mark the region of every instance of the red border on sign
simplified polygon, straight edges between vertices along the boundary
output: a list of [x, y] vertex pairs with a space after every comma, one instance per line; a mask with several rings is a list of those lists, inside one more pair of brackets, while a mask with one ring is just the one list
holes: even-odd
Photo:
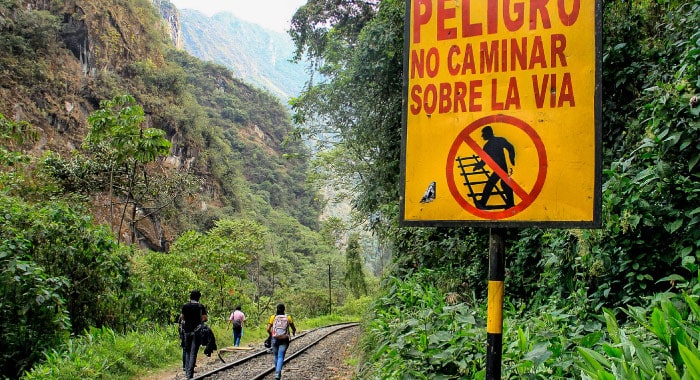
[[[547, 167], [547, 160], [546, 151], [541, 139], [534, 129], [529, 124], [515, 117], [504, 115], [492, 115], [474, 121], [463, 130], [462, 130], [453, 143], [447, 158], [446, 170], [446, 174], [448, 186], [453, 197], [462, 208], [474, 215], [485, 219], [494, 220], [498, 220], [513, 216], [522, 211], [531, 205], [537, 197], [543, 188], [546, 177]], [[480, 210], [462, 196], [455, 182], [454, 167], [457, 153], [462, 144], [469, 144], [470, 136], [475, 130], [492, 123], [503, 123], [512, 125], [524, 131], [531, 139], [536, 147], [539, 161], [538, 174], [537, 178], [533, 187], [524, 199], [519, 191], [518, 194], [521, 198], [521, 202], [508, 209], [496, 211]], [[511, 184], [512, 180], [506, 179], [507, 183]], [[516, 183], [512, 183], [512, 187], [518, 187]]]

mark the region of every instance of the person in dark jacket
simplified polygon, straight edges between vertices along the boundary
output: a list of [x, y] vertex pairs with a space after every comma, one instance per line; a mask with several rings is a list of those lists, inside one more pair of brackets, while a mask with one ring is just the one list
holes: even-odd
[[201, 295], [200, 290], [193, 290], [190, 294], [190, 301], [182, 306], [181, 318], [183, 321], [183, 330], [185, 338], [184, 347], [186, 351], [185, 370], [187, 379], [191, 379], [194, 374], [194, 369], [196, 365], [196, 359], [201, 343], [201, 337], [199, 332], [203, 325], [208, 319], [206, 308], [199, 302]]

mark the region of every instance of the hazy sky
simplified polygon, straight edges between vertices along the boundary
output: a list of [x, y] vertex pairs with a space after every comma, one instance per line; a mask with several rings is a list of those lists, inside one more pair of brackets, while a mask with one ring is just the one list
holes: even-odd
[[179, 9], [195, 9], [209, 16], [222, 11], [226, 11], [230, 12], [239, 18], [262, 26], [277, 31], [285, 31], [289, 29], [289, 24], [292, 17], [297, 8], [306, 3], [306, 0], [169, 0]]

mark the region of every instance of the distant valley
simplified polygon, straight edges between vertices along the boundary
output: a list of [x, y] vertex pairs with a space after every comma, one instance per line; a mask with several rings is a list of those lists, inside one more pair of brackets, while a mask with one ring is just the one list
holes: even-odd
[[250, 84], [267, 91], [279, 98], [283, 104], [287, 104], [287, 100], [298, 95], [308, 79], [306, 64], [289, 62], [294, 52], [294, 46], [291, 39], [286, 33], [276, 32], [242, 20], [230, 13], [219, 13], [209, 17], [198, 11], [183, 8], [180, 12], [180, 24], [184, 49], [197, 58], [226, 66], [238, 77]]

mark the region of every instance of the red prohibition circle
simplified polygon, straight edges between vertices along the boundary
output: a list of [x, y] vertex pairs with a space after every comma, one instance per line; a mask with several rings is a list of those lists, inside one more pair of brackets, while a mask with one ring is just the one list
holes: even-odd
[[[474, 215], [485, 219], [494, 220], [498, 220], [513, 216], [530, 206], [542, 190], [546, 178], [547, 166], [547, 160], [546, 151], [541, 139], [534, 129], [527, 123], [515, 117], [504, 115], [492, 115], [474, 121], [463, 130], [462, 130], [453, 143], [449, 152], [446, 165], [446, 176], [449, 189], [453, 197], [462, 208]], [[482, 210], [477, 208], [463, 197], [455, 183], [454, 168], [457, 153], [462, 144], [465, 144], [470, 135], [479, 128], [493, 123], [501, 123], [513, 125], [526, 133], [532, 140], [536, 148], [539, 161], [538, 174], [534, 185], [528, 196], [521, 200], [521, 202], [508, 209], [497, 211]]]

